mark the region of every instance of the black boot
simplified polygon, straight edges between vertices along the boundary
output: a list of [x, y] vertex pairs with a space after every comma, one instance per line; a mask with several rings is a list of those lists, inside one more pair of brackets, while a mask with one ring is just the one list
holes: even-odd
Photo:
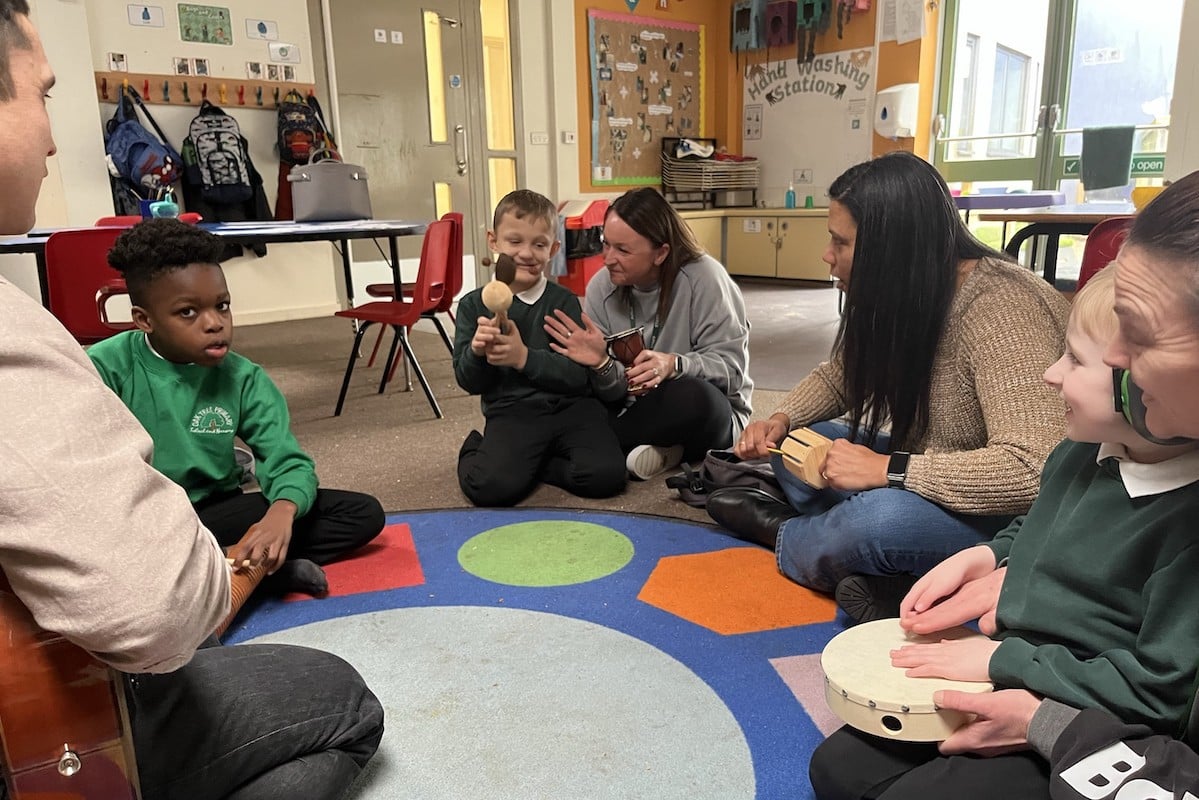
[[857, 574], [848, 576], [839, 581], [833, 594], [836, 604], [858, 623], [869, 622], [879, 619], [899, 617], [900, 606], [903, 599], [918, 579], [912, 575], [873, 575]]
[[737, 538], [753, 542], [774, 550], [779, 529], [784, 522], [799, 515], [789, 503], [782, 502], [760, 489], [744, 487], [730, 487], [716, 490], [707, 497], [706, 508], [712, 518]]

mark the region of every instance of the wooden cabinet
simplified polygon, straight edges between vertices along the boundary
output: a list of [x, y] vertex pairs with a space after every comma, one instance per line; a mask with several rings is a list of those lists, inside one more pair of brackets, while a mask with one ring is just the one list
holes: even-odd
[[709, 255], [723, 263], [724, 257], [724, 217], [719, 215], [709, 216], [689, 216], [686, 221], [699, 243]]
[[759, 216], [740, 215], [727, 217], [725, 264], [730, 274], [737, 275], [825, 281], [829, 281], [829, 266], [821, 259], [828, 241], [827, 216]]

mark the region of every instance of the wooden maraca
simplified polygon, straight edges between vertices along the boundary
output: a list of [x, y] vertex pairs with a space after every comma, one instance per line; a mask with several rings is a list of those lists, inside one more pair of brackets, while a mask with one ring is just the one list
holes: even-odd
[[501, 333], [507, 333], [507, 312], [513, 301], [513, 295], [510, 286], [516, 275], [516, 265], [513, 259], [506, 254], [499, 254], [496, 259], [495, 277], [482, 288], [481, 297], [484, 304], [495, 316], [498, 327]]

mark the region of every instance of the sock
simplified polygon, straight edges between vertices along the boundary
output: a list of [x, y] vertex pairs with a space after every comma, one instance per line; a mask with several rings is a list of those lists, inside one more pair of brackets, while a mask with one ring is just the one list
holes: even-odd
[[298, 592], [317, 597], [325, 597], [328, 593], [328, 581], [322, 568], [312, 561], [305, 559], [289, 559], [271, 576], [267, 579], [272, 589], [280, 593], [291, 592]]

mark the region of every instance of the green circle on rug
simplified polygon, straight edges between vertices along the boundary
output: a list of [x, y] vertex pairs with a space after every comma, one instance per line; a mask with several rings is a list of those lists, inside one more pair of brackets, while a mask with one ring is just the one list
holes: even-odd
[[627, 537], [612, 528], [591, 523], [566, 520], [542, 520], [501, 526], [483, 532], [466, 541], [458, 552], [459, 563], [468, 572], [480, 578], [505, 585], [533, 587], [563, 586], [583, 583], [615, 573], [629, 563], [634, 553], [633, 544]]

